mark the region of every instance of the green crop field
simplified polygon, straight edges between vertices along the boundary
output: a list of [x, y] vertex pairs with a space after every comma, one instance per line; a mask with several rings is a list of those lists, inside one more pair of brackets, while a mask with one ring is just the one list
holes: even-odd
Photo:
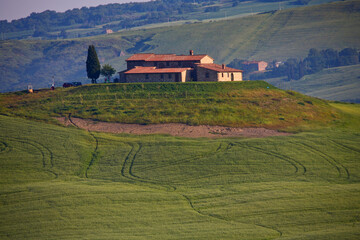
[[159, 135], [137, 136], [123, 134], [119, 135], [91, 132], [70, 127], [69, 128], [0, 115], [0, 239], [327, 239], [358, 239], [360, 235], [360, 128], [360, 110], [358, 105], [332, 103], [331, 106], [342, 112], [346, 119], [340, 128], [330, 128], [283, 137], [272, 137], [260, 139], [233, 138], [215, 139], [190, 139]]

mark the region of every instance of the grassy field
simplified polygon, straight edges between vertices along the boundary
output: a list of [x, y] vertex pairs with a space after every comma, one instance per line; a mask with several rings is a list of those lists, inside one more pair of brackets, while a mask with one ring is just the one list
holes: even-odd
[[53, 76], [58, 83], [77, 80], [87, 82], [85, 64], [88, 45], [95, 44], [101, 64], [110, 63], [119, 71], [125, 69], [125, 59], [134, 53], [143, 52], [188, 54], [189, 49], [193, 49], [195, 54], [202, 53], [208, 54], [215, 59], [216, 63], [229, 63], [235, 58], [261, 60], [284, 60], [291, 57], [304, 58], [310, 48], [324, 49], [328, 48], [341, 49], [348, 47], [359, 48], [360, 31], [354, 31], [360, 28], [359, 1], [345, 1], [321, 5], [297, 8], [256, 15], [209, 22], [202, 22], [182, 25], [122, 32], [94, 37], [79, 39], [52, 41], [0, 41], [0, 81], [4, 84], [0, 85], [0, 91], [10, 91], [16, 89], [25, 89], [30, 82], [36, 88], [49, 87]]
[[129, 135], [117, 135], [89, 132], [71, 127], [67, 128], [0, 115], [0, 239], [327, 239], [358, 239], [360, 234], [360, 147], [360, 109], [357, 104], [330, 104], [347, 118], [342, 126], [288, 136], [257, 139], [233, 138], [212, 140], [208, 139], [189, 139], [158, 135], [141, 136]]
[[341, 113], [323, 100], [303, 95], [293, 91], [286, 91], [278, 89], [263, 81], [245, 81], [241, 82], [215, 83], [180, 83], [108, 84], [88, 85], [75, 88], [64, 89], [60, 88], [53, 91], [45, 90], [31, 94], [24, 92], [9, 93], [0, 95], [0, 113], [12, 116], [16, 116], [53, 122], [52, 117], [66, 117], [70, 114], [75, 117], [111, 122], [151, 124], [149, 123], [184, 123], [192, 125], [202, 124], [241, 127], [262, 127], [292, 131], [317, 128], [322, 127], [335, 126], [342, 121]]

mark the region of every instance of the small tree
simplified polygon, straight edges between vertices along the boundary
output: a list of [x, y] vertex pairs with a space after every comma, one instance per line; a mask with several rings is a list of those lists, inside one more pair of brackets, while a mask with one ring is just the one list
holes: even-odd
[[101, 69], [100, 74], [105, 77], [105, 82], [107, 81], [109, 82], [111, 77], [116, 71], [112, 66], [108, 64], [104, 64]]
[[100, 63], [95, 49], [94, 45], [90, 45], [88, 50], [88, 54], [86, 63], [87, 77], [91, 79], [92, 83], [96, 83], [96, 80], [99, 78], [100, 74]]

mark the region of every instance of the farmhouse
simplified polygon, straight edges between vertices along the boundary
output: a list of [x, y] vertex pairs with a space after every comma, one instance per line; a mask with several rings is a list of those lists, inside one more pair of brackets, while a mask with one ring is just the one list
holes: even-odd
[[176, 82], [199, 81], [242, 81], [242, 70], [226, 67], [224, 64], [220, 65], [213, 63], [214, 59], [207, 55], [194, 55], [194, 53], [191, 49], [189, 55], [161, 54], [146, 53], [144, 54], [135, 54], [126, 60], [127, 64], [127, 68], [125, 71], [119, 72], [120, 78], [120, 82]]

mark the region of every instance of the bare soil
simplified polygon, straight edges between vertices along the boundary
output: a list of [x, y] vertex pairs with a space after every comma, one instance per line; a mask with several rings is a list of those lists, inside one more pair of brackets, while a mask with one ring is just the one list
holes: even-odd
[[64, 118], [57, 118], [58, 121], [67, 126], [72, 125], [90, 131], [114, 133], [124, 133], [141, 135], [146, 134], [168, 134], [174, 136], [197, 138], [203, 137], [208, 138], [235, 137], [246, 137], [257, 138], [273, 136], [283, 136], [290, 135], [290, 133], [279, 132], [279, 131], [262, 128], [240, 128], [217, 126], [202, 125], [196, 126], [190, 126], [185, 124], [177, 123], [155, 124], [148, 125], [132, 124], [114, 123], [93, 121], [89, 119], [71, 118], [71, 119], [63, 117]]

